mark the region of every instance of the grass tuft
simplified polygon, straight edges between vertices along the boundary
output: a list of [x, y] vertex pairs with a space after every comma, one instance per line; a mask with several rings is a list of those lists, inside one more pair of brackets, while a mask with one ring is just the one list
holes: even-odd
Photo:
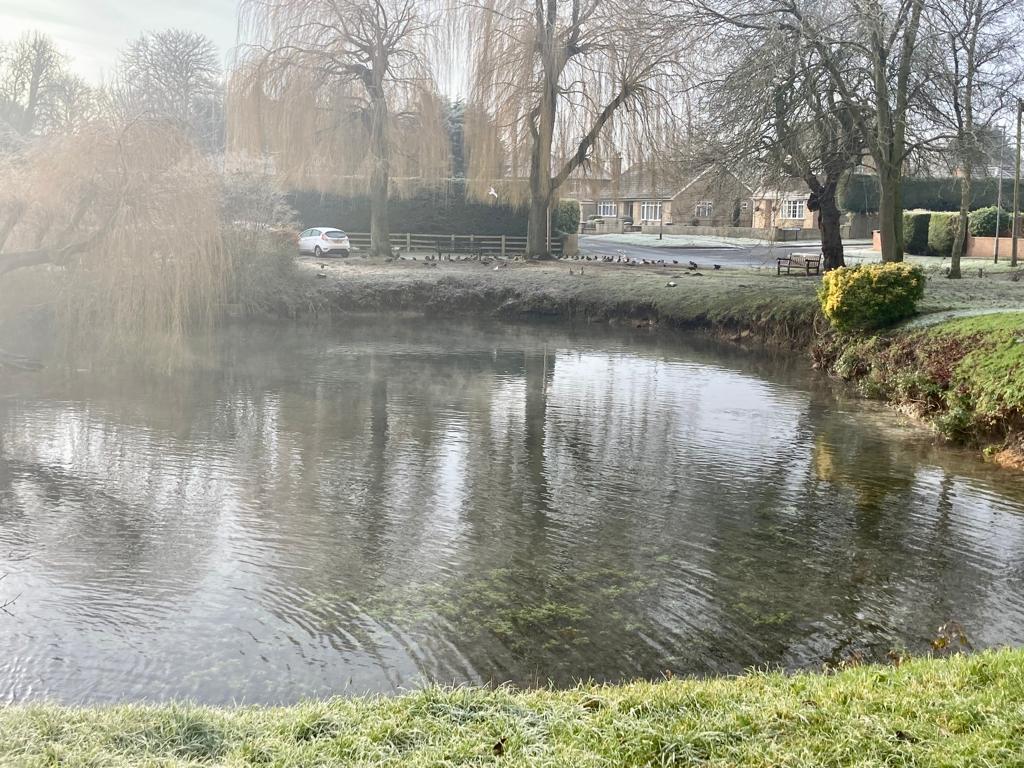
[[430, 687], [398, 697], [343, 698], [305, 702], [292, 707], [218, 709], [185, 705], [72, 708], [44, 705], [0, 709], [0, 764], [7, 766], [289, 766], [592, 766], [732, 766], [806, 768], [825, 766], [1023, 766], [1024, 754], [1024, 650], [1002, 650], [945, 659], [913, 659], [896, 667], [860, 666], [832, 674], [753, 673], [742, 677], [604, 686], [590, 685], [562, 691]]

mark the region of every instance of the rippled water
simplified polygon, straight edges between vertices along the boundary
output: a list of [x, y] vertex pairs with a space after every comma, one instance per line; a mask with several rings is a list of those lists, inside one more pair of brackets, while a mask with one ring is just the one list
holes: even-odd
[[171, 378], [133, 377], [98, 368], [0, 379], [0, 575], [0, 599], [21, 595], [0, 622], [0, 701], [48, 698], [77, 702], [190, 697], [204, 702], [282, 702], [331, 693], [398, 690], [424, 681], [544, 683], [735, 672], [751, 665], [817, 666], [858, 653], [878, 657], [893, 648], [923, 649], [945, 620], [960, 621], [976, 646], [1024, 642], [1024, 483], [1016, 476], [992, 470], [966, 453], [937, 448], [918, 430], [894, 426], [895, 416], [858, 400], [838, 400], [804, 365], [640, 333], [400, 322], [331, 329], [236, 328], [197, 350], [195, 367]]

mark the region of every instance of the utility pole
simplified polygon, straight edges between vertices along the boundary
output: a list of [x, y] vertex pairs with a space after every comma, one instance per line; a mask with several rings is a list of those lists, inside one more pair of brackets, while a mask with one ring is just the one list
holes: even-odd
[[1024, 120], [1024, 98], [1018, 98], [1017, 108], [1016, 147], [1013, 204], [1012, 238], [1011, 243], [1011, 258], [1010, 265], [1015, 268], [1018, 263], [1018, 242], [1020, 234], [1020, 195], [1022, 120]]
[[1005, 133], [1004, 126], [1000, 123], [1000, 142], [997, 180], [997, 199], [996, 226], [994, 246], [994, 264], [999, 262], [1000, 230], [1002, 203], [1003, 171], [1005, 143]]

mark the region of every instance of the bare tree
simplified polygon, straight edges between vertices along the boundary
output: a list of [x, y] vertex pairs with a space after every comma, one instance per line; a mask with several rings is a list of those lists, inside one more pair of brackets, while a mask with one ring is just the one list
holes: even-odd
[[[472, 7], [468, 40], [471, 47], [471, 104], [493, 117], [466, 125], [470, 172], [485, 179], [487, 190], [496, 179], [528, 177], [529, 226], [528, 253], [537, 257], [548, 253], [546, 238], [550, 208], [561, 185], [592, 160], [602, 139], [612, 139], [615, 115], [628, 114], [636, 128], [650, 130], [671, 110], [682, 80], [685, 39], [668, 0], [487, 0]], [[504, 191], [514, 199], [523, 195], [511, 185]]]
[[5, 49], [0, 49], [0, 119], [22, 136], [30, 136], [63, 128], [81, 117], [79, 110], [83, 105], [88, 89], [81, 80], [67, 73], [65, 58], [48, 36], [30, 31]]
[[827, 75], [836, 99], [844, 105], [876, 169], [880, 191], [880, 225], [883, 261], [900, 261], [903, 257], [903, 239], [901, 185], [905, 163], [917, 144], [908, 140], [920, 80], [914, 76], [925, 0], [824, 0], [810, 5], [793, 0], [750, 0], [738, 8], [728, 0], [683, 0], [738, 27], [767, 34], [780, 29], [816, 52], [818, 68]]
[[1018, 41], [1024, 29], [1021, 25], [1021, 8], [1019, 0], [936, 0], [930, 5], [927, 19], [931, 32], [928, 88], [924, 102], [926, 115], [952, 137], [952, 150], [960, 183], [961, 199], [957, 231], [953, 246], [949, 277], [961, 278], [961, 259], [966, 250], [973, 181], [978, 164], [986, 162], [982, 138], [991, 134], [996, 118], [1013, 103], [1012, 92], [1023, 80]]
[[219, 150], [222, 146], [223, 124], [223, 83], [218, 51], [214, 43], [203, 34], [177, 29], [169, 29], [159, 32], [145, 33], [130, 43], [120, 56], [118, 70], [111, 92], [113, 102], [123, 121], [139, 116], [169, 120], [188, 133], [194, 141], [207, 151]]
[[811, 192], [807, 206], [817, 212], [825, 270], [845, 266], [837, 191], [842, 180], [863, 155], [863, 144], [848, 105], [840, 99], [826, 71], [821, 66], [818, 52], [787, 29], [759, 30], [722, 22], [718, 13], [705, 20], [714, 33], [709, 35], [706, 55], [708, 79], [701, 84], [701, 111], [705, 116], [701, 131], [705, 139], [695, 144], [701, 148], [700, 163], [725, 162], [735, 167], [745, 168], [767, 185], [785, 184], [791, 178], [801, 179]]
[[251, 37], [232, 85], [232, 141], [238, 147], [272, 152], [279, 170], [290, 183], [350, 192], [368, 190], [371, 204], [371, 256], [390, 256], [388, 203], [396, 173], [410, 185], [447, 175], [447, 143], [440, 100], [436, 96], [426, 57], [434, 23], [425, 6], [415, 0], [242, 0], [243, 30]]

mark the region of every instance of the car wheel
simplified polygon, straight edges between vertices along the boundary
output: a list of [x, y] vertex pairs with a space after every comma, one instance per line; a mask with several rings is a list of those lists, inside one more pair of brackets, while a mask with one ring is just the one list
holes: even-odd
[[315, 246], [314, 250], [314, 254], [317, 258], [321, 258], [323, 256], [323, 252], [321, 248], [319, 246]]

